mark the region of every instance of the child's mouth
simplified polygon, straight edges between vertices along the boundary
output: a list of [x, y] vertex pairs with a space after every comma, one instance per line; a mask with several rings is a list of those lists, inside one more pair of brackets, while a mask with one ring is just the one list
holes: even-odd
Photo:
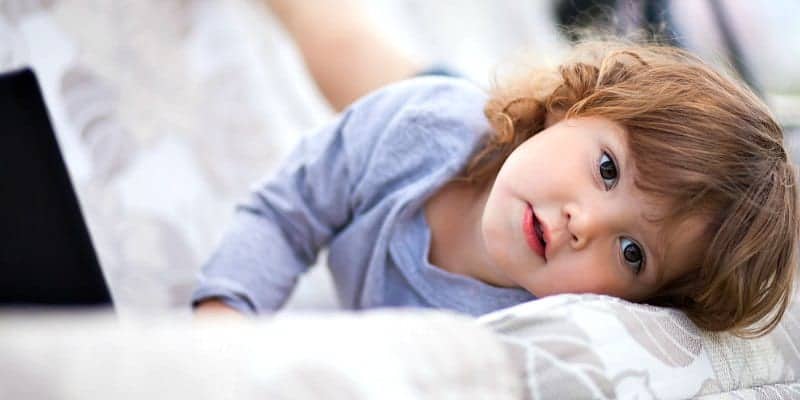
[[545, 251], [546, 247], [546, 242], [544, 239], [543, 231], [540, 222], [536, 216], [531, 205], [529, 203], [524, 216], [523, 228], [528, 245], [532, 250], [546, 261]]
[[546, 242], [543, 237], [543, 234], [540, 222], [539, 222], [534, 213], [533, 217], [534, 227], [537, 237], [543, 245], [544, 246], [546, 246]]

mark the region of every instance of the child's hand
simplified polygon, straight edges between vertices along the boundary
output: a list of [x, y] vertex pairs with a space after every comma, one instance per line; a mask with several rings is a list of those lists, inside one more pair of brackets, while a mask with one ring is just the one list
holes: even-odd
[[220, 317], [238, 319], [244, 319], [244, 314], [229, 306], [219, 299], [214, 298], [201, 302], [194, 310], [196, 318], [201, 319], [208, 317], [218, 318]]

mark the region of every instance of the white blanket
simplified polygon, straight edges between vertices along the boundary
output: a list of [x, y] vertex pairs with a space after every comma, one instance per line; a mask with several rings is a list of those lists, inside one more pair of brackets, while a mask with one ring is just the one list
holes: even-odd
[[523, 380], [497, 336], [469, 319], [448, 313], [417, 311], [382, 311], [363, 314], [296, 314], [262, 319], [254, 322], [214, 321], [193, 325], [182, 317], [141, 319], [121, 323], [109, 315], [80, 315], [40, 316], [0, 314], [0, 398], [33, 400], [58, 399], [275, 399], [309, 400], [410, 399], [524, 399]]

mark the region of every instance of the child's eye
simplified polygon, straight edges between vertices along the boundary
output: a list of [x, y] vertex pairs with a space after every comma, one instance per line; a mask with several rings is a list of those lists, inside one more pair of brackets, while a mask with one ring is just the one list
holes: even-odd
[[634, 274], [638, 275], [641, 271], [645, 263], [643, 251], [642, 251], [640, 246], [635, 242], [627, 238], [622, 237], [620, 241], [620, 245], [622, 252], [622, 257], [625, 264], [632, 268]]
[[614, 161], [608, 153], [604, 151], [601, 156], [599, 163], [599, 169], [601, 178], [603, 179], [606, 190], [610, 190], [616, 183], [618, 177], [618, 173], [616, 165]]

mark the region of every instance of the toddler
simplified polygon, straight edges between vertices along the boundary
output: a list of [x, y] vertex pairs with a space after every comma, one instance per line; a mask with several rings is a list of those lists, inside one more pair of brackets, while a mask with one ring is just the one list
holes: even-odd
[[402, 306], [446, 308], [475, 316], [545, 296], [563, 293], [598, 293], [649, 304], [681, 308], [700, 328], [752, 337], [769, 332], [779, 321], [792, 296], [798, 234], [796, 175], [784, 149], [782, 130], [763, 103], [742, 84], [714, 70], [686, 51], [663, 46], [601, 41], [576, 45], [569, 59], [555, 69], [524, 71], [495, 83], [489, 94], [459, 77], [419, 77], [386, 86], [356, 101], [327, 126], [302, 140], [275, 174], [254, 188], [248, 200], [242, 202], [220, 246], [202, 270], [192, 303], [200, 310], [222, 308], [253, 314], [278, 310], [322, 247], [329, 247], [328, 261], [341, 305], [348, 309]]

